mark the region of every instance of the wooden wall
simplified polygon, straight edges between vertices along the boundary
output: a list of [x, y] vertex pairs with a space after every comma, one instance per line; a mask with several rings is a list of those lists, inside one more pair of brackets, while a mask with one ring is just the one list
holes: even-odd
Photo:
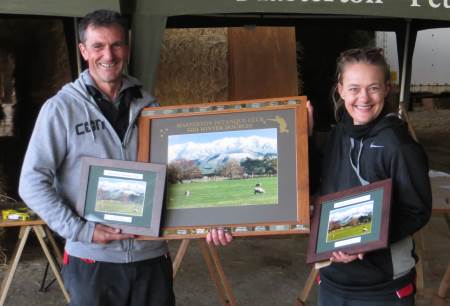
[[297, 95], [298, 91], [296, 52], [295, 29], [286, 27], [254, 27], [252, 28], [219, 28], [197, 29], [167, 29], [165, 33], [155, 89], [155, 95], [161, 105], [182, 104], [271, 97]]
[[260, 98], [272, 97], [293, 96], [298, 95], [298, 88], [296, 54], [295, 27], [240, 27], [238, 28], [229, 28], [228, 34], [229, 50], [229, 100], [236, 100]]

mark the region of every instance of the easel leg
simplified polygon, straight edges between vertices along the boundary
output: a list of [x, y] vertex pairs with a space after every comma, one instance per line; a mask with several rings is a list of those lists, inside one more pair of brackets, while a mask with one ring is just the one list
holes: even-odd
[[444, 298], [446, 297], [446, 293], [450, 283], [450, 263], [449, 261], [446, 272], [443, 277], [440, 284], [437, 295], [442, 298]]
[[39, 241], [47, 259], [60, 287], [63, 294], [67, 301], [68, 302], [70, 302], [70, 298], [68, 293], [64, 286], [62, 278], [58, 267], [47, 245], [44, 240], [45, 234], [45, 233], [44, 229], [42, 225], [34, 225], [33, 229]]
[[214, 246], [209, 246], [203, 239], [199, 239], [198, 242], [203, 256], [206, 263], [211, 276], [214, 281], [220, 297], [223, 306], [227, 306], [231, 305], [232, 306], [236, 305], [236, 301], [230, 287], [222, 268], [217, 252]]
[[46, 226], [42, 227], [44, 228], [46, 235], [49, 241], [57, 261], [61, 266], [62, 263], [63, 256], [58, 246], [52, 233], [48, 227]]
[[419, 230], [414, 236], [414, 238], [417, 248], [416, 246], [416, 251], [419, 258], [419, 262], [416, 265], [416, 269], [417, 279], [416, 284], [417, 294], [423, 294], [424, 286], [424, 281], [423, 260], [424, 248], [423, 235], [423, 231], [424, 229]]
[[173, 262], [173, 278], [175, 278], [177, 272], [180, 266], [182, 260], [185, 255], [186, 252], [189, 245], [190, 241], [189, 239], [183, 239], [179, 247], [175, 258]]
[[232, 292], [231, 287], [226, 276], [222, 267], [219, 255], [215, 246], [208, 244], [203, 240], [201, 242], [208, 246], [209, 250], [215, 266], [217, 273], [218, 273], [221, 280], [227, 296], [230, 302], [230, 305], [236, 305], [236, 300]]
[[313, 286], [319, 270], [317, 269], [313, 266], [309, 275], [306, 281], [305, 285], [297, 297], [293, 305], [294, 306], [301, 306], [305, 305], [305, 303]]
[[9, 289], [14, 275], [21, 256], [26, 242], [28, 237], [32, 226], [20, 227], [19, 239], [14, 250], [9, 266], [4, 279], [2, 283], [0, 298], [0, 306], [4, 305], [7, 295]]

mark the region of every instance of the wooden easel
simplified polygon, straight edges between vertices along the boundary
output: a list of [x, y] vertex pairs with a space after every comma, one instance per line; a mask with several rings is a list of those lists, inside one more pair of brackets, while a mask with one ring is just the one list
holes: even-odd
[[450, 283], [450, 260], [447, 266], [447, 269], [440, 283], [440, 284], [437, 295], [442, 298], [444, 299], [446, 297], [446, 293]]
[[[55, 257], [58, 259], [62, 259], [61, 253], [50, 231], [46, 226], [44, 221], [40, 220], [24, 221], [16, 221], [2, 220], [0, 223], [0, 227], [20, 227], [19, 237], [3, 280], [0, 292], [0, 306], [4, 305], [12, 281], [25, 245], [31, 231], [34, 231], [36, 235], [53, 272], [62, 292], [67, 302], [70, 302], [70, 298], [68, 293], [64, 286], [63, 282], [57, 262], [55, 261]], [[47, 238], [53, 251], [55, 256], [51, 252], [44, 238]]]
[[[216, 286], [221, 303], [225, 306], [233, 306], [237, 305], [236, 300], [232, 292], [231, 287], [227, 279], [223, 270], [219, 256], [216, 248], [212, 245], [207, 244], [204, 238], [196, 239], [199, 246], [209, 272]], [[190, 239], [182, 239], [178, 250], [175, 258], [173, 262], [173, 277], [174, 279], [181, 264], [181, 262], [187, 250], [190, 243]]]
[[313, 286], [319, 270], [314, 267], [311, 270], [309, 275], [304, 286], [300, 291], [294, 302], [293, 306], [304, 306], [311, 290]]
[[331, 264], [331, 261], [327, 260], [328, 261], [319, 262], [315, 263], [312, 268], [304, 286], [300, 292], [299, 293], [294, 302], [293, 306], [304, 306], [311, 290], [317, 277], [320, 268], [325, 267]]

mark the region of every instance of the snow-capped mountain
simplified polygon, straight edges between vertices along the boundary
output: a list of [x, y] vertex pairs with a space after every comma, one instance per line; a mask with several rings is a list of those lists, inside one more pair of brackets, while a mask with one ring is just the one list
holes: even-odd
[[194, 160], [198, 165], [214, 167], [231, 159], [234, 159], [240, 161], [246, 159], [247, 157], [253, 159], [261, 159], [268, 155], [273, 156], [277, 154], [277, 143], [276, 139], [266, 137], [254, 136], [247, 137], [228, 137], [208, 143], [200, 143], [188, 142], [188, 143], [172, 145], [169, 147], [168, 158], [168, 163], [178, 160]]

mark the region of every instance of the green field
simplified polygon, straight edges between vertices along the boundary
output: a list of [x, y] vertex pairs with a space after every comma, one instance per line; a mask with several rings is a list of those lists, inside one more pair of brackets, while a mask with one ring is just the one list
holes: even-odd
[[143, 216], [143, 210], [144, 204], [128, 203], [124, 204], [123, 202], [110, 200], [96, 200], [95, 211], [99, 212], [112, 213], [128, 215], [133, 216]]
[[[367, 222], [369, 223], [363, 223], [359, 225], [355, 226], [349, 226], [335, 230], [332, 231], [328, 233], [327, 238], [327, 242], [336, 241], [358, 236], [365, 235], [371, 233], [372, 226], [372, 222]], [[366, 231], [363, 230], [365, 227]]]
[[[167, 209], [173, 209], [197, 208], [206, 207], [243, 206], [250, 205], [278, 204], [278, 181], [277, 177], [259, 177], [261, 178], [226, 180], [215, 180], [186, 183], [172, 184], [168, 186], [167, 202]], [[256, 183], [260, 183], [265, 192], [261, 194], [255, 194], [254, 190]], [[186, 197], [185, 193], [188, 189], [190, 195]]]

